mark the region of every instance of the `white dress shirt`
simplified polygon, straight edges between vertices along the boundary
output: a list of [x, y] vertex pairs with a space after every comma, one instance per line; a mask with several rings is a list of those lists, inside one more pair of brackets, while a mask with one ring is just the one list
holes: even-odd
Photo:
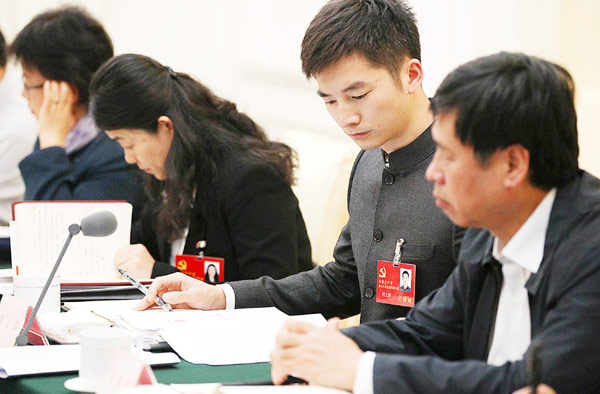
[[503, 281], [497, 311], [493, 338], [487, 362], [492, 365], [499, 365], [521, 359], [531, 342], [531, 325], [528, 293], [525, 284], [532, 273], [537, 273], [543, 256], [546, 232], [552, 207], [557, 189], [552, 189], [539, 204], [527, 220], [501, 251], [498, 250], [498, 239], [494, 239], [493, 255], [502, 265]]
[[[500, 252], [495, 238], [493, 252], [494, 257], [502, 264], [503, 280], [495, 322], [494, 335], [487, 362], [492, 365], [501, 365], [509, 361], [515, 361], [522, 358], [531, 341], [529, 300], [527, 291], [524, 286], [531, 273], [537, 273], [543, 257], [546, 233], [550, 215], [556, 192], [555, 188], [550, 190], [534, 211]], [[357, 368], [353, 391], [356, 394], [373, 394], [373, 370], [376, 354], [372, 352], [365, 352], [361, 359]]]

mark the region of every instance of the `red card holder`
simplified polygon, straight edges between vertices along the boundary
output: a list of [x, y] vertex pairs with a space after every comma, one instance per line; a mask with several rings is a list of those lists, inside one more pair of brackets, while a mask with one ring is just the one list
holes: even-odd
[[[50, 345], [49, 341], [36, 316], [27, 334], [28, 342], [34, 345]], [[22, 327], [24, 327], [32, 314], [33, 308], [29, 305], [25, 320]]]
[[204, 256], [203, 257], [195, 255], [176, 255], [175, 264], [177, 269], [186, 274], [200, 280], [205, 281], [205, 275], [208, 268], [212, 264], [217, 271], [218, 275], [218, 282], [224, 282], [224, 258]]

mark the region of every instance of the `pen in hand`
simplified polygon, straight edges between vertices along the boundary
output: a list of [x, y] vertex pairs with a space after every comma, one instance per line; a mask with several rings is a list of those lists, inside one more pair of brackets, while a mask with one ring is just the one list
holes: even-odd
[[[118, 272], [125, 278], [135, 287], [140, 290], [145, 296], [147, 292], [147, 288], [137, 280], [121, 268], [117, 268]], [[159, 306], [166, 311], [172, 312], [173, 310], [171, 306], [163, 300], [161, 296], [157, 294], [157, 299], [156, 301]]]

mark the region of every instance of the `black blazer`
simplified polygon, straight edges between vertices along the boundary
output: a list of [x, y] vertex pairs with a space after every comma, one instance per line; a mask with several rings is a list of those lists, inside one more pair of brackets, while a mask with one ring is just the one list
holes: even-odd
[[[500, 266], [491, 256], [493, 237], [487, 230], [469, 229], [465, 234], [457, 268], [441, 288], [418, 303], [405, 320], [370, 323], [344, 331], [364, 350], [377, 351], [373, 374], [375, 393], [457, 393], [510, 393], [527, 384], [526, 364], [531, 348], [523, 355], [523, 359], [495, 367], [486, 363], [491, 343], [502, 276]], [[559, 393], [600, 393], [600, 375], [597, 371], [600, 346], [600, 180], [582, 171], [573, 181], [558, 190], [552, 209], [545, 240], [544, 255], [538, 272], [531, 275], [526, 285], [529, 295], [532, 341], [539, 338], [543, 344], [541, 381], [551, 386]]]
[[[280, 278], [313, 268], [310, 244], [298, 201], [291, 188], [272, 166], [243, 154], [232, 154], [219, 164], [215, 189], [205, 205], [207, 218], [203, 220], [200, 214], [201, 201], [195, 201], [190, 220], [190, 226], [184, 249], [184, 254], [195, 254], [196, 242], [204, 238], [207, 242], [204, 255], [225, 258], [225, 281], [257, 278], [263, 276]], [[142, 218], [133, 228], [132, 243], [143, 243], [157, 261], [154, 266], [152, 278], [178, 271], [167, 263], [170, 257], [170, 244], [156, 232], [155, 203], [148, 206]]]

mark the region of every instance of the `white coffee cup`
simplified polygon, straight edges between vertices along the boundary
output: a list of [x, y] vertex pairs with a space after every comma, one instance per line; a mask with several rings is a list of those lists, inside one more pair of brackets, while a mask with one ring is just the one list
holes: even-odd
[[131, 337], [130, 333], [122, 329], [114, 327], [108, 328], [91, 328], [82, 331], [80, 335], [80, 362], [79, 377], [82, 387], [87, 387], [93, 389], [98, 389], [101, 385], [106, 376], [113, 354], [117, 352], [125, 352], [127, 353], [131, 351]]
[[[48, 274], [41, 274], [27, 273], [13, 276], [13, 295], [19, 300], [33, 307], [35, 307], [39, 297], [48, 278]], [[42, 316], [49, 313], [60, 313], [60, 280], [59, 276], [55, 276], [51, 282], [47, 292], [38, 312], [37, 316]]]

